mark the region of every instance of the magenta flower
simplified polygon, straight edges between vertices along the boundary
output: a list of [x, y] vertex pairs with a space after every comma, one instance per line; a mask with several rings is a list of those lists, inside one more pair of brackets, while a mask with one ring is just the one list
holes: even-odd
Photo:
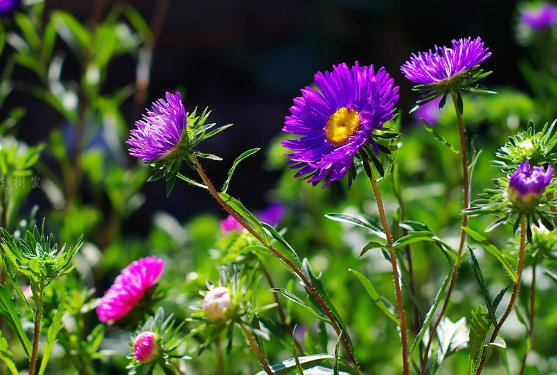
[[543, 167], [537, 166], [530, 168], [528, 161], [522, 161], [519, 167], [510, 178], [507, 192], [510, 201], [520, 206], [527, 206], [529, 207], [537, 204], [538, 200], [546, 188], [551, 182], [554, 171], [553, 167], [548, 166], [546, 171]]
[[332, 181], [343, 179], [354, 163], [354, 158], [363, 146], [369, 143], [379, 152], [378, 146], [372, 136], [374, 131], [382, 128], [384, 123], [392, 120], [394, 107], [399, 97], [398, 93], [399, 89], [383, 67], [375, 73], [373, 65], [360, 67], [357, 61], [351, 69], [344, 63], [333, 67], [333, 72], [317, 73], [314, 77], [317, 88], [307, 87], [301, 90], [302, 96], [294, 99], [294, 104], [290, 109], [291, 115], [285, 118], [285, 125], [282, 130], [286, 133], [300, 135], [299, 138], [283, 140], [282, 145], [293, 152], [285, 155], [291, 159], [287, 164], [292, 169], [300, 169], [294, 177], [304, 176], [314, 186], [325, 180], [323, 187], [327, 187]]
[[154, 361], [158, 358], [159, 351], [159, 347], [158, 343], [157, 336], [154, 332], [144, 331], [139, 334], [135, 339], [133, 344], [133, 348], [134, 356], [139, 362], [144, 363], [150, 363]]
[[557, 7], [543, 1], [537, 8], [529, 9], [521, 11], [520, 20], [522, 24], [539, 33], [554, 26], [557, 22]]
[[159, 278], [162, 273], [164, 266], [164, 261], [154, 256], [150, 256], [133, 262], [121, 272], [110, 289], [106, 291], [96, 311], [101, 322], [114, 322], [126, 316], [130, 311], [144, 296], [147, 290], [153, 286]]
[[[270, 205], [265, 210], [254, 214], [259, 220], [273, 226], [277, 225], [282, 219], [286, 213], [286, 209], [285, 206], [279, 203], [274, 203]], [[237, 222], [235, 218], [230, 215], [228, 217], [220, 222], [221, 230], [225, 233], [237, 230], [241, 230], [242, 226]]]
[[407, 79], [418, 84], [431, 85], [436, 85], [451, 80], [469, 70], [479, 64], [490, 56], [492, 52], [487, 52], [489, 48], [484, 48], [484, 44], [479, 37], [472, 41], [470, 37], [457, 40], [452, 40], [452, 48], [435, 46], [435, 51], [421, 52], [417, 55], [413, 53], [411, 59], [401, 66], [401, 70]]
[[5, 18], [13, 18], [13, 16], [16, 10], [21, 6], [22, 0], [0, 0], [0, 17]]

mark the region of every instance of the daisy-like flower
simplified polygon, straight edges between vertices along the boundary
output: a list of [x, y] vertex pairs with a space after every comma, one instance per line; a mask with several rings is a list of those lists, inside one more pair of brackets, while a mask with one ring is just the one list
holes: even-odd
[[522, 10], [520, 16], [520, 20], [521, 24], [536, 32], [536, 33], [540, 33], [554, 26], [557, 22], [557, 7], [545, 2], [543, 2], [536, 8]]
[[522, 161], [518, 169], [514, 172], [510, 178], [507, 191], [509, 200], [520, 207], [530, 207], [537, 204], [540, 197], [546, 188], [551, 182], [554, 171], [553, 167], [548, 166], [546, 171], [543, 167], [534, 166], [531, 169], [528, 161]]
[[142, 300], [148, 289], [152, 287], [157, 281], [162, 273], [164, 266], [164, 261], [154, 256], [150, 256], [133, 262], [121, 272], [110, 289], [106, 291], [96, 311], [101, 322], [114, 322], [126, 316], [138, 302]]
[[143, 115], [143, 119], [136, 122], [137, 129], [131, 130], [131, 137], [126, 143], [131, 146], [130, 150], [130, 155], [140, 158], [145, 162], [149, 162], [158, 159], [167, 157], [184, 147], [188, 147], [189, 140], [186, 132], [188, 124], [187, 117], [182, 101], [181, 94], [178, 92], [174, 95], [168, 92], [166, 94], [166, 100], [160, 99], [154, 103], [152, 109], [147, 111], [147, 115]]
[[353, 165], [355, 156], [361, 148], [369, 142], [375, 147], [375, 153], [379, 152], [378, 146], [372, 137], [374, 130], [382, 128], [384, 123], [392, 119], [394, 107], [399, 97], [398, 93], [399, 87], [394, 87], [394, 82], [384, 68], [379, 69], [375, 74], [373, 65], [362, 67], [356, 62], [351, 70], [345, 63], [333, 67], [333, 72], [317, 73], [314, 78], [317, 89], [307, 87], [301, 90], [302, 96], [294, 99], [294, 104], [290, 109], [291, 115], [286, 117], [283, 132], [301, 135], [301, 138], [287, 139], [282, 142], [284, 147], [295, 152], [284, 155], [291, 159], [287, 164], [292, 169], [301, 169], [294, 177], [299, 177], [305, 175], [313, 186], [325, 181], [324, 188], [333, 181], [342, 179]]
[[443, 97], [440, 103], [440, 108], [444, 105], [445, 99], [451, 91], [457, 92], [457, 98], [460, 98], [460, 89], [477, 92], [488, 92], [482, 87], [470, 88], [471, 84], [488, 75], [491, 72], [483, 73], [478, 65], [491, 55], [479, 36], [473, 40], [469, 37], [458, 40], [452, 40], [452, 47], [441, 47], [435, 46], [435, 51], [419, 52], [416, 56], [413, 52], [411, 59], [401, 66], [401, 71], [406, 78], [417, 84], [413, 89], [422, 93], [417, 103], [420, 106], [429, 102], [442, 95]]
[[133, 344], [133, 350], [134, 356], [139, 362], [144, 363], [149, 363], [153, 362], [158, 359], [159, 351], [160, 351], [157, 336], [155, 332], [144, 331], [135, 337]]
[[13, 18], [13, 16], [16, 10], [21, 6], [22, 0], [0, 0], [0, 17], [3, 18]]

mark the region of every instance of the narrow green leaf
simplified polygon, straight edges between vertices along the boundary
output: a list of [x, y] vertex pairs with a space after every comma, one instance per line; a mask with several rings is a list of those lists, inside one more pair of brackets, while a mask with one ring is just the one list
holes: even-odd
[[433, 127], [427, 123], [424, 119], [420, 119], [421, 122], [424, 127], [434, 138], [436, 140], [450, 149], [456, 154], [460, 154], [460, 152], [456, 149], [449, 143], [437, 133]]
[[255, 215], [245, 208], [240, 201], [225, 193], [219, 193], [219, 195], [223, 200], [226, 203], [248, 223], [263, 239], [265, 245], [270, 245], [269, 239], [259, 220], [255, 216]]
[[295, 303], [303, 307], [304, 308], [314, 316], [319, 319], [324, 321], [327, 323], [331, 323], [330, 320], [322, 316], [298, 297], [287, 290], [283, 288], [273, 288], [269, 289], [271, 292], [280, 293], [286, 298]]
[[[327, 360], [334, 360], [334, 356], [327, 354], [316, 354], [314, 355], [304, 356], [298, 358], [299, 364], [305, 369], [318, 365], [322, 363]], [[286, 375], [297, 368], [296, 359], [292, 358], [291, 359], [287, 359], [277, 364], [271, 366], [271, 369], [275, 375]], [[265, 371], [260, 371], [255, 375], [267, 375]]]
[[31, 356], [31, 344], [22, 326], [21, 321], [17, 307], [16, 303], [12, 298], [6, 286], [4, 285], [0, 285], [0, 314], [4, 319], [13, 329], [22, 345], [26, 355], [29, 359]]
[[472, 317], [470, 323], [470, 339], [469, 343], [470, 347], [469, 366], [469, 373], [475, 370], [476, 365], [481, 359], [483, 347], [490, 324], [486, 316], [486, 311], [484, 307], [480, 305], [475, 311], [472, 311]]
[[297, 253], [294, 249], [277, 231], [274, 227], [266, 223], [260, 222], [264, 230], [277, 242], [273, 244], [281, 253], [283, 255], [290, 259], [296, 266], [296, 267], [301, 268], [302, 265], [299, 257]]
[[43, 375], [46, 369], [47, 364], [58, 334], [63, 327], [62, 318], [65, 312], [65, 297], [66, 296], [62, 297], [62, 301], [58, 307], [58, 311], [56, 313], [53, 317], [47, 333], [47, 342], [45, 343], [43, 356], [41, 362], [41, 364], [38, 375]]
[[323, 216], [329, 219], [335, 221], [347, 223], [354, 225], [359, 226], [366, 229], [371, 233], [372, 237], [371, 241], [377, 242], [386, 246], [387, 244], [386, 235], [383, 231], [369, 223], [363, 221], [357, 218], [350, 215], [339, 213], [328, 213]]
[[494, 308], [492, 302], [484, 277], [478, 262], [472, 249], [467, 245], [467, 249], [469, 257], [469, 262], [478, 285], [479, 286], [487, 306], [489, 314], [489, 318], [494, 325], [497, 325], [497, 321]]
[[201, 183], [195, 181], [179, 173], [177, 173], [176, 176], [177, 177], [190, 184], [204, 189], [208, 189], [207, 186]]
[[19, 373], [13, 361], [13, 354], [9, 349], [7, 340], [3, 337], [1, 331], [0, 332], [0, 360], [2, 360], [6, 365], [10, 371], [11, 375], [19, 375]]
[[401, 324], [399, 320], [387, 307], [381, 299], [379, 295], [369, 279], [362, 274], [357, 271], [350, 269], [348, 270], [353, 273], [360, 281], [376, 305], [390, 318], [399, 326]]
[[60, 36], [72, 50], [77, 57], [81, 59], [85, 58], [85, 51], [91, 44], [91, 34], [76, 18], [67, 12], [59, 11], [54, 11], [51, 17], [52, 22], [56, 27], [57, 32]]
[[494, 256], [502, 264], [506, 271], [509, 276], [511, 277], [512, 281], [516, 283], [518, 279], [515, 271], [505, 258], [498, 248], [492, 244], [484, 237], [480, 234], [468, 227], [463, 227], [462, 229], [487, 251]]
[[236, 158], [236, 159], [233, 164], [228, 173], [228, 177], [224, 184], [223, 183], [222, 193], [226, 193], [228, 189], [232, 176], [237, 166], [241, 161], [255, 153], [261, 149], [259, 148], [254, 148], [247, 151], [246, 151]]

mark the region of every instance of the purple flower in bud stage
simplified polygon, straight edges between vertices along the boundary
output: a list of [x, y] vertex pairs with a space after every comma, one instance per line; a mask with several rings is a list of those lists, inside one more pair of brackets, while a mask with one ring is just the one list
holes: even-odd
[[3, 18], [13, 18], [15, 11], [21, 6], [22, 0], [0, 0], [0, 17]]
[[521, 11], [520, 18], [521, 23], [527, 27], [538, 33], [542, 32], [554, 26], [557, 22], [557, 7], [543, 1], [537, 8], [528, 9]]
[[230, 315], [229, 311], [232, 306], [232, 301], [230, 291], [227, 287], [218, 287], [213, 289], [206, 294], [204, 298], [203, 305], [203, 310], [206, 317], [213, 321], [226, 321]]
[[379, 69], [375, 74], [373, 65], [360, 67], [357, 61], [351, 69], [344, 63], [333, 67], [333, 72], [317, 73], [314, 77], [317, 88], [307, 87], [301, 90], [302, 96], [294, 99], [294, 104], [290, 109], [291, 115], [286, 117], [283, 132], [302, 136], [294, 139], [285, 139], [281, 145], [294, 152], [284, 155], [291, 159], [287, 164], [292, 169], [300, 169], [295, 177], [305, 176], [314, 187], [324, 180], [324, 188], [333, 181], [342, 179], [353, 165], [355, 156], [366, 144], [371, 143], [378, 154], [379, 150], [372, 136], [374, 131], [382, 128], [384, 123], [392, 120], [394, 107], [399, 97], [398, 92], [399, 88], [394, 86], [394, 82], [384, 68]]
[[[273, 226], [277, 225], [281, 221], [284, 216], [286, 212], [285, 206], [279, 203], [274, 203], [269, 206], [263, 211], [256, 213], [255, 216], [261, 221]], [[224, 233], [229, 233], [229, 232], [242, 229], [242, 226], [237, 222], [235, 218], [230, 215], [228, 217], [220, 222], [221, 228]]]
[[106, 291], [96, 311], [101, 322], [114, 322], [126, 316], [138, 302], [142, 300], [147, 290], [153, 286], [157, 281], [162, 273], [164, 266], [164, 261], [154, 256], [150, 256], [133, 262], [121, 272], [110, 289]]
[[548, 166], [546, 171], [543, 167], [536, 166], [531, 168], [528, 161], [522, 161], [517, 169], [510, 178], [507, 192], [509, 200], [520, 207], [530, 207], [535, 206], [546, 188], [551, 182], [554, 171], [553, 167]]
[[452, 40], [452, 48], [435, 46], [435, 52], [429, 50], [429, 52], [419, 52], [418, 55], [414, 54], [400, 69], [407, 79], [418, 84], [429, 85], [437, 85], [450, 81], [476, 66], [488, 58], [491, 54], [479, 37], [473, 40], [469, 37], [458, 40]]
[[133, 147], [129, 149], [131, 156], [141, 158], [144, 162], [148, 162], [167, 157], [183, 148], [189, 148], [189, 140], [187, 132], [188, 120], [179, 91], [174, 95], [168, 92], [166, 94], [166, 102], [163, 98], [154, 103], [152, 109], [147, 111], [147, 115], [143, 115], [143, 120], [136, 121], [137, 128], [132, 130], [130, 139], [126, 143]]
[[135, 339], [133, 343], [133, 350], [134, 356], [139, 362], [144, 363], [151, 363], [157, 360], [160, 351], [157, 336], [154, 332], [143, 331]]

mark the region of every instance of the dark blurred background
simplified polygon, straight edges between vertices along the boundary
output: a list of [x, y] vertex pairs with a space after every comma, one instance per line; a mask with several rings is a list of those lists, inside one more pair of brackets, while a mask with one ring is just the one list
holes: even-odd
[[[172, 0], [169, 5], [154, 52], [151, 75], [145, 106], [164, 96], [165, 92], [180, 89], [185, 95], [185, 110], [209, 107], [212, 111], [210, 120], [221, 125], [233, 123], [233, 127], [202, 145], [199, 150], [217, 154], [225, 159], [221, 162], [207, 161], [204, 166], [218, 187], [225, 178], [227, 170], [238, 155], [249, 148], [261, 147], [262, 151], [241, 164], [233, 179], [230, 192], [253, 210], [262, 209], [273, 198], [266, 192], [272, 189], [280, 173], [267, 171], [264, 162], [266, 150], [273, 139], [279, 136], [293, 98], [300, 94], [300, 89], [313, 82], [313, 75], [318, 71], [331, 70], [332, 66], [344, 62], [351, 66], [356, 60], [362, 65], [385, 66], [401, 89], [399, 105], [403, 126], [416, 126], [408, 113], [416, 96], [399, 69], [412, 53], [432, 48], [436, 45], [449, 45], [452, 39], [480, 36], [493, 54], [482, 66], [495, 72], [482, 83], [489, 87], [505, 85], [526, 89], [515, 62], [524, 51], [515, 41], [512, 30], [517, 17], [515, 0], [479, 0], [457, 1], [435, 0], [286, 0], [276, 1], [208, 0], [198, 1]], [[146, 192], [148, 198], [142, 208], [135, 214], [131, 224], [135, 229], [143, 227], [154, 210], [167, 210], [181, 220], [201, 211], [218, 211], [218, 207], [206, 192], [179, 182], [169, 199], [165, 198], [164, 183], [147, 183]], [[45, 114], [49, 109], [45, 104], [23, 92], [17, 92], [9, 98], [15, 104], [25, 103], [31, 109], [23, 120], [19, 136], [32, 144], [46, 138], [49, 127], [61, 125]], [[103, 1], [47, 0], [46, 9], [62, 9], [85, 21], [91, 18], [96, 5], [103, 4], [103, 15], [117, 2]], [[113, 60], [104, 90], [109, 92], [136, 81], [133, 57], [125, 56]], [[150, 24], [158, 2], [153, 0], [129, 1]], [[131, 129], [135, 122], [133, 104], [130, 99], [122, 109]], [[78, 78], [77, 65], [67, 60], [64, 74], [71, 75], [73, 65]], [[30, 73], [20, 66], [15, 73], [16, 77]]]

